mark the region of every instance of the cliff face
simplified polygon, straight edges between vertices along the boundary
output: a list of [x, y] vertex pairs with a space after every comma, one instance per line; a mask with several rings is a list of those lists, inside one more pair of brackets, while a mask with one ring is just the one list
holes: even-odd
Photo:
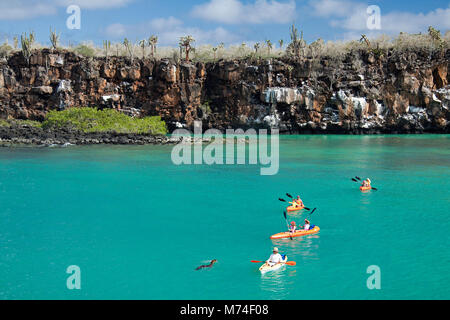
[[203, 129], [218, 128], [276, 127], [282, 132], [376, 133], [381, 132], [450, 132], [450, 75], [449, 64], [450, 50], [432, 55], [419, 52], [388, 53], [379, 58], [365, 52], [354, 52], [340, 58], [304, 59], [298, 62], [286, 59], [223, 61], [212, 63], [177, 63], [167, 60], [136, 59], [132, 62], [122, 57], [88, 59], [67, 51], [53, 52], [45, 49], [33, 52], [29, 65], [19, 52], [5, 60], [0, 60], [0, 118], [14, 118], [42, 120], [48, 110], [82, 106], [113, 107], [131, 115], [160, 115], [168, 124], [170, 130], [181, 127], [191, 128], [194, 120], [203, 120]]

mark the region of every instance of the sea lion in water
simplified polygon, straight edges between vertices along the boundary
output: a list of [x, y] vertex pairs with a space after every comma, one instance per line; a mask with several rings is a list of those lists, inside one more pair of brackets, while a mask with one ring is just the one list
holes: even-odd
[[205, 268], [211, 268], [217, 261], [218, 260], [215, 259], [211, 260], [210, 264], [206, 265], [202, 265], [196, 268], [195, 270], [199, 270]]

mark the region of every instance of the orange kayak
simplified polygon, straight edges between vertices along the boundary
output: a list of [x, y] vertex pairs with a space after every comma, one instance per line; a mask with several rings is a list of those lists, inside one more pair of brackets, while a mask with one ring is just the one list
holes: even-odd
[[296, 211], [304, 209], [304, 206], [298, 206], [296, 207], [291, 206], [287, 207], [287, 212]]
[[309, 230], [300, 230], [293, 233], [289, 232], [283, 232], [275, 234], [270, 237], [270, 239], [282, 239], [286, 238], [303, 236], [317, 233], [321, 229], [317, 226], [316, 225], [313, 229]]
[[365, 187], [361, 186], [360, 189], [362, 191], [368, 191], [372, 189], [371, 187]]

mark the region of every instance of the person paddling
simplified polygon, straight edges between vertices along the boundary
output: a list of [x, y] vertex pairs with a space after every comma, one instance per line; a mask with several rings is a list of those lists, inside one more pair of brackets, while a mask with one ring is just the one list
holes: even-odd
[[296, 230], [296, 224], [294, 220], [293, 222], [292, 220], [291, 225], [289, 228], [289, 232], [294, 233]]
[[297, 199], [296, 200], [299, 206], [303, 207], [303, 202], [300, 197], [301, 196], [297, 195]]
[[371, 187], [371, 181], [368, 177], [367, 179], [363, 181], [362, 186], [363, 187]]
[[303, 203], [299, 195], [298, 195], [296, 199], [292, 199], [294, 200], [292, 202], [288, 202], [291, 203], [294, 208], [301, 207], [303, 207]]
[[304, 230], [310, 230], [310, 224], [309, 220], [305, 219], [304, 223], [305, 223], [303, 227]]
[[276, 264], [282, 263], [283, 261], [283, 259], [281, 255], [279, 254], [278, 249], [279, 248], [275, 248], [277, 247], [273, 248], [273, 252], [270, 256], [269, 258], [266, 262], [269, 266], [273, 266]]

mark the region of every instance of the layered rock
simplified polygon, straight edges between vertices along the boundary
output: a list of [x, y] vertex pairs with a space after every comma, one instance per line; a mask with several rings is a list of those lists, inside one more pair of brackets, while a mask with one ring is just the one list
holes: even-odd
[[286, 58], [263, 60], [253, 59], [207, 63], [179, 63], [169, 60], [136, 59], [132, 61], [124, 57], [98, 58], [85, 58], [69, 51], [54, 52], [45, 49], [34, 51], [28, 64], [19, 52], [0, 62], [0, 117], [42, 120], [49, 110], [83, 106], [93, 106], [101, 108], [115, 108], [132, 116], [159, 115], [168, 123], [170, 130], [180, 127], [192, 127], [194, 120], [202, 120], [204, 129], [219, 128], [275, 127], [286, 133], [309, 132], [338, 133], [419, 132], [449, 132], [450, 71], [449, 64], [450, 50], [433, 54], [421, 52], [388, 52], [384, 57], [376, 58], [366, 52], [352, 52], [340, 58], [306, 58], [294, 61]]

